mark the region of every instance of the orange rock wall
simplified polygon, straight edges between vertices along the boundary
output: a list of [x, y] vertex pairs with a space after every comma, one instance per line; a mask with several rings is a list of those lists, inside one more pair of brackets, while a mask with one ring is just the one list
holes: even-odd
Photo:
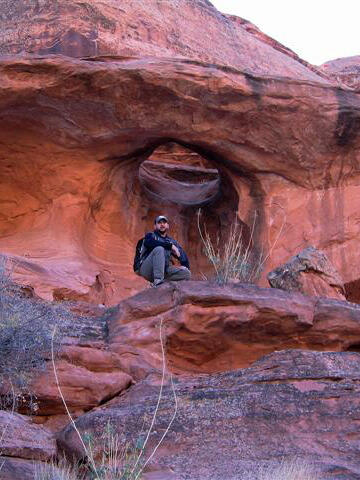
[[154, 216], [165, 211], [172, 219], [172, 233], [189, 252], [194, 279], [210, 272], [202, 251], [196, 225], [196, 206], [185, 206], [178, 201], [170, 202], [148, 196], [137, 179], [139, 166], [158, 146], [176, 143], [200, 155], [220, 173], [219, 195], [204, 210], [204, 217], [213, 236], [219, 232], [223, 243], [235, 212], [250, 230], [256, 214], [254, 244], [264, 268], [263, 285], [267, 272], [310, 244], [324, 251], [346, 282], [355, 285], [360, 275], [356, 260], [358, 249], [359, 136], [360, 100], [358, 94], [347, 87], [342, 87], [324, 73], [310, 66], [245, 21], [223, 15], [205, 1], [174, 0], [153, 4], [107, 1], [76, 4], [66, 1], [10, 4], [7, 0], [1, 0], [5, 23], [0, 31], [1, 53], [33, 53], [29, 56], [0, 57], [0, 172], [2, 183], [0, 194], [0, 251], [14, 257], [15, 279], [32, 285], [43, 298], [80, 298], [112, 305], [147, 284], [131, 272], [135, 242], [151, 229]]

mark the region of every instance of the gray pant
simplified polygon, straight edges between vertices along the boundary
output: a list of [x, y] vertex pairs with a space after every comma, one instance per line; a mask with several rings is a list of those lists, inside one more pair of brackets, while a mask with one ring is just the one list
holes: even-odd
[[160, 246], [154, 248], [141, 265], [138, 274], [147, 280], [151, 282], [155, 280], [176, 281], [189, 280], [191, 276], [190, 270], [184, 266], [176, 267], [171, 265], [170, 264], [165, 274], [166, 253], [164, 248]]

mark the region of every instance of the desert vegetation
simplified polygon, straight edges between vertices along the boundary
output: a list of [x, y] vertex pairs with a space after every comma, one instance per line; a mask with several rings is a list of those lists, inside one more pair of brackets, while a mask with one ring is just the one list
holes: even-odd
[[289, 459], [282, 459], [277, 465], [267, 468], [261, 470], [257, 480], [320, 480], [315, 467], [309, 462], [300, 458], [297, 457]]
[[[3, 255], [0, 260], [0, 383], [2, 407], [13, 409], [15, 400], [15, 410], [26, 404], [32, 410], [36, 410], [36, 401], [29, 388], [30, 381], [34, 373], [44, 369], [50, 357], [51, 345], [51, 325], [55, 324], [57, 317], [56, 312], [44, 303], [38, 302], [28, 297], [27, 293], [11, 281], [11, 273], [15, 264]], [[55, 351], [59, 349], [59, 336], [54, 339]]]
[[[81, 433], [78, 428], [69, 410], [61, 388], [56, 368], [53, 341], [51, 346], [52, 352], [51, 356], [53, 369], [58, 389], [70, 422], [79, 439], [83, 449], [83, 461], [79, 464], [70, 463], [66, 458], [41, 465], [37, 468], [35, 480], [139, 480], [144, 469], [152, 459], [169, 431], [177, 413], [177, 398], [171, 373], [167, 371], [165, 348], [163, 337], [163, 325], [161, 320], [159, 326], [159, 338], [162, 355], [162, 372], [158, 398], [149, 427], [140, 438], [134, 438], [132, 442], [122, 442], [116, 430], [116, 426], [108, 422], [105, 427], [102, 434], [98, 437], [90, 432]], [[159, 441], [149, 454], [146, 449], [147, 444], [154, 427], [162, 397], [166, 377], [168, 377], [174, 397], [174, 410], [171, 418]], [[56, 332], [56, 326], [52, 334], [53, 340]]]
[[206, 257], [212, 266], [214, 271], [214, 279], [217, 284], [224, 285], [232, 281], [243, 283], [257, 283], [266, 262], [270, 256], [273, 249], [281, 235], [285, 223], [285, 219], [273, 243], [267, 252], [260, 248], [255, 248], [254, 241], [254, 233], [257, 227], [258, 217], [256, 210], [254, 213], [250, 231], [246, 231], [244, 225], [241, 224], [236, 215], [230, 226], [226, 240], [221, 240], [219, 234], [214, 239], [208, 232], [205, 224], [201, 225], [201, 208], [197, 213], [197, 224], [199, 233], [203, 246], [203, 251]]

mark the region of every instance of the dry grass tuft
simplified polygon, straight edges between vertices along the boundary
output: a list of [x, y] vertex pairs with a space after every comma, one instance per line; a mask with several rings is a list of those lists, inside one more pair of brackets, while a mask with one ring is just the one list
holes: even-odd
[[263, 469], [260, 473], [258, 480], [319, 480], [319, 477], [314, 466], [310, 463], [303, 459], [296, 458], [291, 460], [287, 460], [283, 459], [280, 464], [274, 467]]
[[242, 283], [255, 283], [258, 281], [264, 266], [277, 242], [282, 233], [283, 228], [285, 224], [285, 218], [274, 242], [266, 254], [262, 251], [257, 251], [254, 247], [254, 234], [257, 222], [257, 212], [254, 213], [252, 225], [249, 233], [245, 232], [237, 217], [233, 221], [230, 226], [228, 237], [225, 241], [220, 242], [219, 235], [214, 242], [207, 230], [205, 225], [201, 227], [200, 219], [201, 215], [201, 209], [198, 209], [197, 222], [198, 229], [204, 248], [205, 255], [214, 269], [215, 277], [215, 282], [221, 285], [225, 285], [229, 282], [234, 281]]
[[76, 466], [71, 465], [65, 460], [61, 460], [63, 461], [57, 463], [53, 462], [46, 463], [37, 465], [35, 469], [35, 475], [34, 480], [79, 480], [81, 477], [80, 473]]
[[204, 248], [204, 253], [214, 269], [216, 284], [224, 285], [231, 281], [237, 281], [243, 283], [255, 283], [259, 278], [265, 260], [262, 254], [256, 254], [252, 247], [254, 232], [256, 224], [256, 215], [255, 213], [249, 239], [245, 240], [245, 233], [237, 218], [232, 222], [227, 240], [221, 243], [219, 236], [213, 241], [204, 224], [203, 229], [200, 224], [201, 211], [199, 208], [198, 213], [198, 229]]
[[[59, 464], [51, 463], [45, 465], [38, 469], [34, 480], [135, 480], [139, 480], [147, 464], [151, 461], [167, 434], [176, 416], [178, 407], [177, 398], [171, 373], [169, 373], [170, 381], [174, 398], [174, 412], [166, 428], [157, 444], [153, 449], [150, 455], [146, 458], [146, 446], [154, 427], [162, 397], [167, 370], [163, 334], [163, 319], [159, 325], [159, 333], [162, 356], [162, 375], [160, 389], [157, 402], [148, 431], [143, 441], [137, 441], [135, 446], [122, 442], [110, 422], [105, 426], [102, 438], [96, 438], [91, 434], [87, 433], [81, 434], [67, 406], [60, 384], [55, 363], [54, 349], [52, 342], [51, 356], [53, 369], [57, 387], [69, 419], [82, 445], [85, 462], [81, 468], [75, 468], [65, 461]], [[56, 332], [56, 326], [53, 331], [52, 338], [54, 339]]]
[[[5, 409], [12, 405], [13, 393], [9, 389], [10, 384], [15, 388], [16, 408], [26, 403], [30, 409], [36, 408], [36, 403], [28, 387], [34, 373], [45, 369], [51, 348], [51, 323], [55, 323], [56, 319], [50, 315], [52, 309], [43, 304], [21, 295], [16, 289], [16, 285], [11, 281], [11, 276], [14, 265], [6, 256], [1, 256], [0, 261], [0, 384], [2, 388], [2, 395], [0, 399], [0, 406]], [[55, 338], [55, 349], [58, 350], [59, 344], [58, 338]]]

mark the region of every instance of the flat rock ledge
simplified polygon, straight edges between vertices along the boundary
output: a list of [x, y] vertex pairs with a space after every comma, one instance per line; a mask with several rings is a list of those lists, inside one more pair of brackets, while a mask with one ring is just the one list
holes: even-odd
[[[108, 319], [109, 349], [121, 357], [124, 370], [137, 380], [145, 378], [152, 368], [161, 368], [161, 353], [159, 341], [159, 326], [161, 322], [170, 369], [178, 373], [212, 373], [247, 367], [264, 355], [278, 350], [299, 349], [322, 351], [360, 351], [360, 306], [349, 302], [321, 297], [313, 297], [245, 284], [234, 284], [222, 287], [204, 282], [189, 281], [165, 284], [156, 289], [148, 289], [121, 302], [116, 312]], [[142, 369], [138, 366], [142, 357]]]

